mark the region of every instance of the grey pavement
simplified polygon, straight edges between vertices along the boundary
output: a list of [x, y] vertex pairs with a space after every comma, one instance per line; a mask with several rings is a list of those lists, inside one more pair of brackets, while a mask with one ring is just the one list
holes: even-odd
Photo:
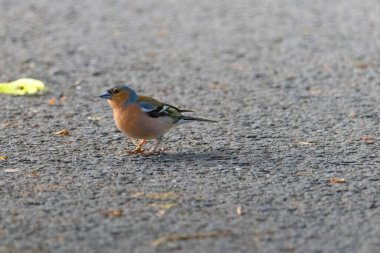
[[[308, 0], [218, 1], [182, 0], [96, 1], [0, 0], [0, 82], [30, 77], [44, 81], [50, 89], [45, 95], [21, 97], [0, 95], [0, 154], [9, 158], [0, 162], [0, 253], [33, 252], [121, 252], [316, 252], [380, 252], [380, 128], [380, 3], [375, 0], [312, 1]], [[97, 96], [113, 85], [127, 83], [141, 94], [151, 96], [182, 108], [195, 110], [194, 115], [220, 120], [218, 124], [195, 123], [174, 128], [164, 139], [165, 153], [155, 157], [129, 156], [126, 151], [134, 146], [115, 127], [110, 106]], [[49, 105], [49, 99], [63, 97], [61, 105]], [[57, 136], [52, 133], [68, 128], [70, 136]]]

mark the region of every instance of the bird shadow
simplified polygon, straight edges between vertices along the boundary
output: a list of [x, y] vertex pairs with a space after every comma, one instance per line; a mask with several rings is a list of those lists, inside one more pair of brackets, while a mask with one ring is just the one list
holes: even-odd
[[230, 161], [233, 159], [237, 159], [238, 152], [237, 150], [222, 148], [215, 150], [208, 150], [200, 152], [190, 151], [182, 151], [178, 152], [174, 151], [166, 151], [157, 155], [146, 156], [142, 155], [130, 156], [126, 159], [133, 161], [148, 161], [152, 163], [159, 164], [163, 164], [169, 162], [190, 162], [199, 163], [212, 162], [219, 161], [217, 162], [226, 161]]

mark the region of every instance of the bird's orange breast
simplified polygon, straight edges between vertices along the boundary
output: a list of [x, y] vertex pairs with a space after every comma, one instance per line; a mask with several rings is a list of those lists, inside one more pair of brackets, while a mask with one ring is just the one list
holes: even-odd
[[118, 129], [132, 138], [139, 139], [154, 139], [159, 137], [166, 133], [173, 125], [173, 120], [169, 117], [163, 117], [153, 118], [148, 115], [140, 108], [138, 104], [134, 104], [126, 107], [113, 107], [114, 119]]

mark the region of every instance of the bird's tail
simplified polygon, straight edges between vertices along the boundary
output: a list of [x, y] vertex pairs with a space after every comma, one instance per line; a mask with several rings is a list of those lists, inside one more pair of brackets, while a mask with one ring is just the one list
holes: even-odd
[[218, 121], [202, 118], [196, 117], [186, 116], [182, 116], [180, 119], [181, 122], [186, 123], [184, 122], [195, 121], [201, 121], [206, 122], [217, 123]]

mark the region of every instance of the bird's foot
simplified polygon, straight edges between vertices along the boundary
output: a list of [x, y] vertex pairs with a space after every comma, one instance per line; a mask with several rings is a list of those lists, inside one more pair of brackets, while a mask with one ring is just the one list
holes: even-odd
[[163, 153], [165, 150], [169, 150], [166, 148], [155, 148], [157, 149], [152, 149], [146, 152], [142, 153], [141, 154], [145, 156], [159, 155]]
[[140, 148], [137, 148], [133, 150], [129, 150], [126, 152], [130, 155], [144, 154], [145, 150]]
[[134, 150], [131, 150], [127, 151], [129, 155], [143, 154], [145, 150], [144, 151], [143, 147], [147, 142], [147, 140], [143, 139], [139, 141], [136, 146]]

